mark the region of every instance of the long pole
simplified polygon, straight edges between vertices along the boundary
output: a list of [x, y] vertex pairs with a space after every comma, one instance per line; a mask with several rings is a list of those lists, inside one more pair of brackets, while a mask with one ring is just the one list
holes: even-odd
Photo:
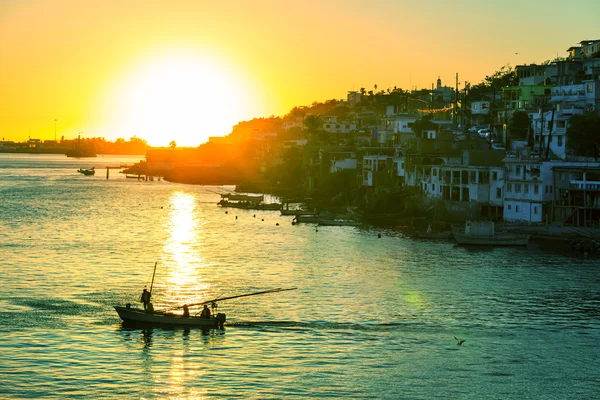
[[154, 279], [156, 270], [157, 262], [155, 262], [154, 270], [152, 279], [151, 283], [150, 292], [149, 290], [150, 294], [152, 291]]

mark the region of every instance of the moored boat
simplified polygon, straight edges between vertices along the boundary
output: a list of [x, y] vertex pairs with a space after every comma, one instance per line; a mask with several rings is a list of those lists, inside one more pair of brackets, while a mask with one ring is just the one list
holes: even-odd
[[359, 221], [344, 219], [327, 219], [319, 218], [318, 220], [318, 224], [324, 226], [358, 226], [361, 224]]
[[497, 246], [527, 246], [529, 239], [529, 235], [519, 234], [514, 234], [503, 232], [495, 232], [495, 226], [493, 221], [489, 221], [475, 222], [467, 221], [465, 225], [464, 233], [457, 230], [453, 232], [454, 240], [460, 245], [474, 245]]
[[92, 168], [86, 169], [81, 168], [77, 170], [77, 172], [87, 176], [90, 176], [95, 175], [95, 167], [90, 167]]

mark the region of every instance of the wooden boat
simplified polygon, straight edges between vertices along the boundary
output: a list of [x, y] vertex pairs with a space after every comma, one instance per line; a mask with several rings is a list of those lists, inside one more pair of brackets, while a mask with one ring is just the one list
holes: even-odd
[[93, 167], [89, 169], [85, 169], [81, 168], [76, 171], [83, 174], [83, 175], [90, 176], [95, 175], [95, 167]]
[[453, 232], [454, 240], [460, 245], [474, 245], [497, 246], [527, 246], [529, 239], [529, 235], [517, 234], [513, 234], [505, 232], [495, 232], [494, 221], [489, 221], [475, 222], [467, 221], [465, 225], [464, 233], [457, 230]]
[[126, 323], [156, 325], [182, 326], [189, 327], [214, 328], [223, 328], [226, 319], [226, 315], [219, 312], [216, 316], [212, 315], [208, 318], [204, 318], [199, 316], [185, 316], [181, 314], [159, 311], [155, 311], [149, 312], [143, 309], [133, 308], [128, 305], [124, 307], [120, 306], [114, 306], [120, 318]]
[[280, 211], [281, 215], [291, 216], [304, 215], [314, 215], [315, 213], [311, 211], [297, 210], [292, 210], [286, 209], [288, 210], [281, 209]]
[[262, 202], [264, 199], [264, 195], [246, 195], [240, 194], [228, 193], [226, 194], [221, 194], [222, 199], [225, 199], [238, 201], [257, 202]]
[[341, 219], [327, 219], [319, 218], [318, 220], [318, 224], [324, 226], [358, 226], [362, 223], [358, 222], [360, 221]]
[[[167, 310], [159, 311], [155, 310], [150, 302], [146, 310], [131, 307], [130, 303], [125, 306], [114, 306], [114, 308], [123, 322], [130, 325], [155, 326], [169, 326], [196, 327], [209, 329], [214, 328], [222, 329], [226, 321], [226, 314], [222, 313], [213, 313], [208, 317], [193, 315], [189, 314], [189, 308], [197, 306], [201, 306], [210, 305], [213, 311], [217, 308], [217, 302], [250, 296], [280, 292], [284, 291], [295, 290], [296, 288], [278, 288], [263, 291], [213, 299], [197, 303], [188, 304], [180, 306]], [[157, 263], [155, 263], [154, 271], [152, 281], [150, 288], [151, 295]], [[176, 310], [182, 310], [181, 314], [173, 312]]]
[[297, 214], [294, 218], [292, 222], [293, 224], [300, 223], [317, 223], [319, 219], [319, 218], [318, 214], [313, 213], [311, 214]]

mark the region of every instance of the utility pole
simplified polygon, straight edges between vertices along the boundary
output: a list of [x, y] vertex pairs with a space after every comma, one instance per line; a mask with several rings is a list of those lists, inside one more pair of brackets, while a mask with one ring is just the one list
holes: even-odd
[[57, 119], [54, 119], [54, 139], [56, 143], [57, 137]]
[[454, 115], [453, 122], [454, 124], [454, 128], [457, 129], [458, 121], [458, 72], [456, 73], [455, 86], [455, 96]]

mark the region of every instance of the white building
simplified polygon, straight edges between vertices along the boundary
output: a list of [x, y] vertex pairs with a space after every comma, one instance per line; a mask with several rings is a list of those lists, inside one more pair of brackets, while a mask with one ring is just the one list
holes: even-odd
[[323, 122], [322, 129], [329, 133], [350, 133], [357, 130], [357, 123], [354, 121], [345, 121], [343, 122], [338, 120], [337, 116], [322, 116], [321, 118]]
[[[555, 111], [549, 110], [534, 114], [532, 119], [535, 143], [537, 148], [547, 149], [549, 145], [552, 152], [558, 157], [562, 159], [566, 158], [566, 152], [568, 121], [573, 115], [582, 115], [600, 110], [600, 80], [594, 81], [587, 81], [581, 84], [553, 87], [551, 101]], [[552, 131], [549, 130], [552, 125]]]
[[352, 170], [356, 170], [357, 164], [356, 153], [352, 152], [335, 152], [329, 153], [330, 167], [330, 173], [333, 173], [348, 169]]
[[543, 223], [549, 215], [553, 196], [552, 173], [552, 161], [543, 161], [538, 157], [530, 157], [524, 150], [521, 157], [508, 157], [504, 159], [504, 220], [508, 222], [516, 222]]

